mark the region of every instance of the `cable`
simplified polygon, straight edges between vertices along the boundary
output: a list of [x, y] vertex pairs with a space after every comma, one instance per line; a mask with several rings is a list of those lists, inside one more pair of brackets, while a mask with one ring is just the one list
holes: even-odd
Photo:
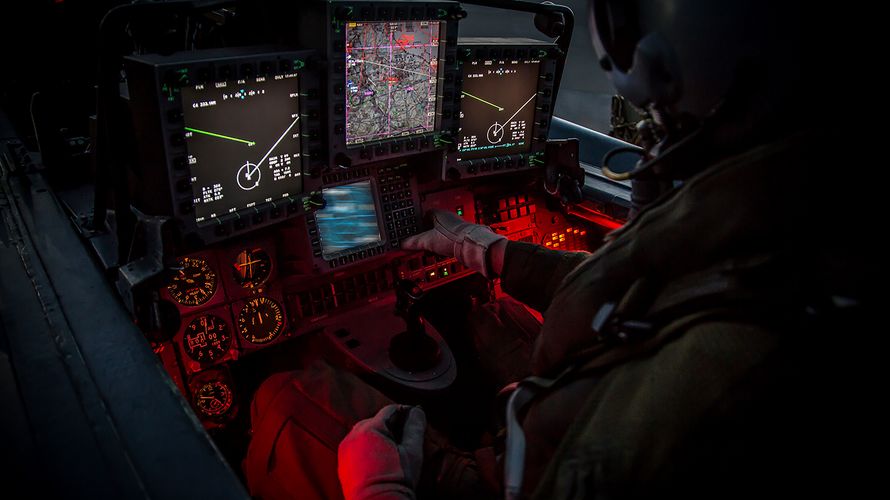
[[39, 136], [36, 121], [34, 115], [34, 106], [35, 98], [41, 93], [38, 91], [32, 94], [30, 101], [29, 108], [29, 112], [32, 123], [33, 131], [34, 129], [35, 140], [37, 144], [38, 150], [43, 155], [43, 150]]
[[611, 170], [608, 165], [609, 161], [616, 155], [624, 153], [633, 153], [638, 154], [642, 157], [644, 153], [640, 148], [634, 147], [626, 146], [616, 148], [609, 151], [605, 154], [602, 160], [601, 170], [605, 176], [612, 180], [618, 181], [622, 181], [630, 179], [633, 169], [630, 171], [621, 173], [617, 173]]
[[628, 151], [619, 151], [623, 149], [627, 150], [632, 148], [623, 147], [613, 150], [609, 152], [604, 156], [602, 168], [603, 174], [613, 180], [627, 180], [632, 179], [647, 171], [674, 153], [681, 147], [686, 145], [694, 139], [697, 139], [702, 133], [705, 128], [702, 126], [679, 141], [669, 147], [660, 155], [644, 163], [638, 167], [626, 173], [616, 173], [610, 170], [607, 165], [607, 160], [616, 154]]
[[183, 50], [189, 50], [189, 32], [191, 28], [192, 30], [191, 23], [191, 16], [186, 15], [183, 45]]
[[563, 176], [560, 172], [558, 175], [555, 189], [552, 192], [547, 185], [546, 179], [543, 179], [543, 185], [546, 192], [552, 196], [556, 197], [559, 196], [559, 190]]

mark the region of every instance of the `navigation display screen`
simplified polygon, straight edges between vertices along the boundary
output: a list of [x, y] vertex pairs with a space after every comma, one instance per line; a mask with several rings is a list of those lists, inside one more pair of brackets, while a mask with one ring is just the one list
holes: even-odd
[[200, 225], [211, 223], [214, 218], [302, 193], [299, 88], [297, 74], [200, 84], [182, 89], [182, 101], [188, 157], [192, 180], [196, 221]]
[[540, 64], [539, 60], [478, 60], [465, 62], [463, 66], [463, 86], [461, 97], [460, 129], [458, 147], [458, 160], [467, 160], [530, 152], [533, 130]]
[[371, 247], [382, 241], [378, 223], [376, 207], [371, 188], [371, 181], [369, 180], [323, 189], [323, 196], [326, 202], [325, 208], [318, 210], [315, 214], [323, 256], [326, 260], [359, 250], [364, 247]]
[[439, 21], [403, 21], [399, 22], [349, 22], [346, 26], [346, 145], [353, 145], [396, 137], [420, 134], [436, 130], [440, 122], [437, 96], [441, 94], [444, 43], [440, 43], [440, 32], [445, 24]]

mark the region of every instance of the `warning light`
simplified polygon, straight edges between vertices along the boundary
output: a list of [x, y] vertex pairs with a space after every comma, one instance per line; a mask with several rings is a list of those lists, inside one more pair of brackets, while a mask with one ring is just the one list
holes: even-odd
[[458, 216], [463, 216], [463, 208], [462, 206], [458, 206], [455, 211]]

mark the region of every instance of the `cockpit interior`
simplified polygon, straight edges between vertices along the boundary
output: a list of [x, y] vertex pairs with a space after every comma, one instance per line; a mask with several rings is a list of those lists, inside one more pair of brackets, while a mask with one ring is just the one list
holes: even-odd
[[[466, 333], [466, 316], [505, 294], [497, 279], [487, 280], [455, 259], [401, 248], [403, 240], [431, 228], [429, 210], [444, 210], [509, 238], [555, 249], [594, 252], [627, 219], [632, 206], [630, 183], [604, 176], [601, 160], [618, 147], [632, 154], [637, 146], [555, 115], [576, 18], [571, 9], [548, 2], [349, 0], [276, 1], [192, 0], [123, 3], [56, 0], [28, 8], [41, 9], [45, 52], [7, 75], [0, 111], [0, 244], [4, 389], [3, 427], [14, 430], [6, 446], [16, 460], [4, 470], [27, 486], [21, 491], [68, 497], [245, 498], [242, 464], [252, 436], [251, 400], [264, 379], [319, 360], [356, 375], [392, 399], [422, 405], [431, 423], [467, 448], [487, 438], [477, 414], [487, 411], [498, 388], [487, 385]], [[522, 15], [534, 37], [466, 36], [461, 28], [479, 7]], [[615, 155], [611, 170], [632, 169], [638, 154]]]

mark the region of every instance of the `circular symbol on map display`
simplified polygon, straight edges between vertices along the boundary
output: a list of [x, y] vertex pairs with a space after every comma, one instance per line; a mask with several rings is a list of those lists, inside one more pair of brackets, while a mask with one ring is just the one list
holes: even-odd
[[496, 144], [500, 142], [503, 138], [504, 132], [504, 126], [496, 122], [489, 127], [487, 133], [487, 137], [488, 141], [492, 144]]
[[237, 176], [237, 183], [242, 190], [249, 191], [255, 188], [259, 185], [261, 177], [261, 171], [259, 166], [250, 162], [246, 162], [238, 171]]

